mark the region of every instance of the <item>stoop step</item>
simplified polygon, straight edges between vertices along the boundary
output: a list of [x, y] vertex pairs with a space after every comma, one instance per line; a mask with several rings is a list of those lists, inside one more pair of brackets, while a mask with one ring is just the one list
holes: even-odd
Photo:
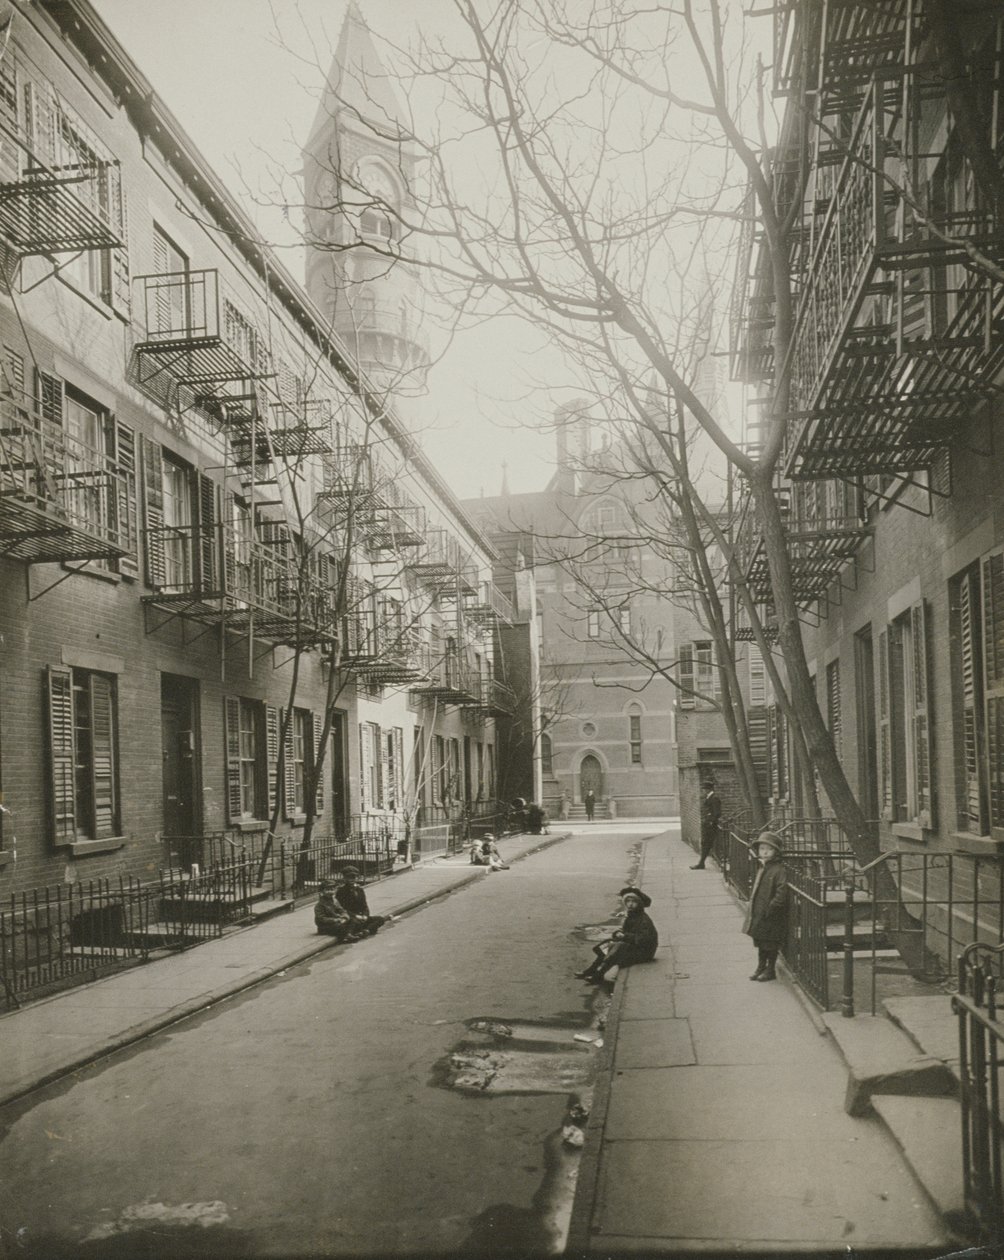
[[848, 1074], [845, 1108], [848, 1114], [858, 1116], [868, 1114], [874, 1096], [895, 1095], [934, 1097], [955, 1095], [956, 1079], [947, 1065], [939, 1058], [921, 1051], [909, 1036], [884, 1016], [859, 1015], [847, 1019], [836, 1012], [824, 1012], [823, 1020], [847, 1064]]
[[273, 916], [285, 911], [292, 911], [295, 904], [294, 899], [264, 898], [251, 902], [250, 909], [252, 919], [256, 922]]
[[964, 1196], [960, 1107], [953, 1098], [880, 1096], [873, 1099], [874, 1108], [896, 1141], [909, 1168], [948, 1227], [956, 1233], [965, 1234], [967, 1224]]
[[959, 1041], [958, 1018], [951, 1009], [951, 999], [948, 993], [930, 996], [904, 996], [885, 999], [883, 1006], [890, 1020], [907, 1035], [922, 1053], [943, 1060], [958, 1081], [959, 1077]]

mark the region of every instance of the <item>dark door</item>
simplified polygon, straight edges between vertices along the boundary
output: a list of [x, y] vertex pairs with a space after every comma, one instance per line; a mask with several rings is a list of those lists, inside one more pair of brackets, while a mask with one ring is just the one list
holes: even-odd
[[874, 664], [872, 632], [869, 625], [855, 635], [854, 643], [855, 665], [855, 682], [859, 800], [867, 818], [871, 820], [877, 819], [879, 813], [877, 775]]
[[[197, 797], [196, 754], [196, 681], [179, 676], [163, 674], [161, 689], [163, 834], [166, 840], [178, 837], [194, 837], [200, 828], [196, 820], [201, 818]], [[199, 858], [184, 847], [168, 844], [186, 864]]]
[[345, 714], [336, 710], [333, 714], [330, 743], [332, 805], [332, 825], [336, 834], [343, 835], [348, 831], [345, 743]]
[[595, 756], [590, 754], [583, 758], [580, 768], [580, 799], [584, 799], [587, 792], [591, 789], [594, 793], [597, 801], [602, 797], [603, 787], [603, 778], [601, 765]]

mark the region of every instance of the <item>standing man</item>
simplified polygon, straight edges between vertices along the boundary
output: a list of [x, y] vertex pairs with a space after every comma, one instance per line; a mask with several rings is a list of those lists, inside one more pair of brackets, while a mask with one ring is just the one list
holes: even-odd
[[590, 787], [587, 791], [584, 797], [584, 803], [587, 820], [591, 822], [593, 820], [595, 808], [595, 792]]
[[713, 780], [707, 778], [703, 785], [705, 794], [701, 807], [701, 844], [699, 862], [691, 867], [692, 870], [705, 870], [707, 858], [712, 854], [717, 837], [722, 808], [720, 797], [716, 793]]

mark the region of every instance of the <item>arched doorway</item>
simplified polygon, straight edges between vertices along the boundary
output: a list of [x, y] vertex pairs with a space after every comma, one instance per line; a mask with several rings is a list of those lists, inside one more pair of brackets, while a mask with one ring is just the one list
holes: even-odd
[[587, 792], [592, 789], [598, 801], [603, 795], [603, 772], [599, 761], [593, 754], [587, 754], [583, 759], [580, 766], [580, 800], [584, 799]]

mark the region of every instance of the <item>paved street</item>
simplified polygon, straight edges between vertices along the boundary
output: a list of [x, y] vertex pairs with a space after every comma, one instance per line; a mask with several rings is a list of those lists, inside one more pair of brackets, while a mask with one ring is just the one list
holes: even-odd
[[[634, 838], [623, 828], [566, 841], [397, 922], [369, 941], [336, 949], [5, 1109], [0, 1159], [4, 1166], [3, 1227], [25, 1255], [175, 1255], [189, 1243], [213, 1255], [396, 1254], [419, 1251], [463, 1251], [513, 1243], [541, 1251], [555, 1244], [570, 1206], [576, 1157], [563, 1152], [559, 1135], [571, 1096], [587, 1095], [598, 1052], [582, 1041], [603, 998], [570, 978], [586, 952], [574, 926], [608, 918], [621, 883], [631, 873]], [[503, 1041], [514, 1050], [487, 1095], [451, 1087], [450, 1053], [465, 1049], [476, 1067], [497, 1040], [469, 1027], [478, 1019], [530, 1022]]]

